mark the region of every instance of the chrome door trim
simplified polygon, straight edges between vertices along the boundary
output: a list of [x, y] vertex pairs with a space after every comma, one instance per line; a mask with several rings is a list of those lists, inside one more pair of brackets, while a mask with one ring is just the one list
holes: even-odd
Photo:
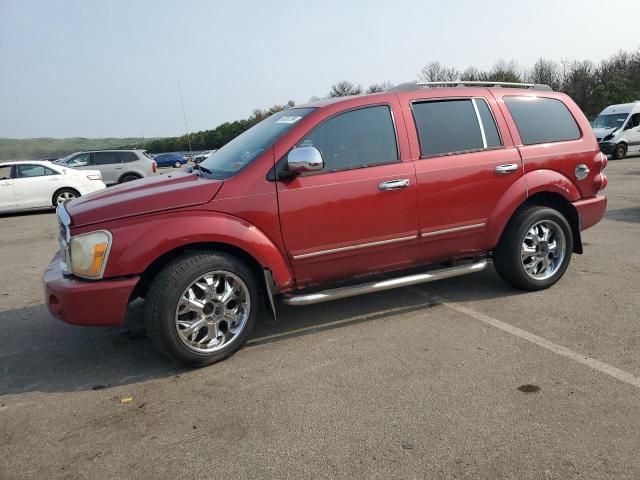
[[518, 170], [519, 167], [518, 164], [512, 163], [510, 164], [506, 164], [500, 165], [495, 167], [495, 172], [498, 174], [505, 174], [512, 173]]
[[483, 222], [483, 223], [467, 225], [463, 226], [440, 230], [435, 231], [423, 232], [421, 233], [421, 237], [430, 237], [450, 233], [469, 230], [482, 228], [487, 224]]
[[379, 184], [378, 188], [382, 191], [396, 190], [406, 188], [410, 185], [409, 179], [397, 179], [395, 180], [385, 181]]
[[476, 98], [471, 98], [472, 103], [478, 123], [480, 128], [482, 140], [483, 142], [483, 148], [487, 149], [487, 142], [484, 128], [482, 120], [476, 102]]
[[411, 235], [413, 236], [400, 237], [391, 239], [348, 246], [302, 254], [293, 256], [293, 259], [296, 260], [329, 254], [342, 252], [365, 248], [382, 245], [406, 241], [415, 240], [418, 235]]

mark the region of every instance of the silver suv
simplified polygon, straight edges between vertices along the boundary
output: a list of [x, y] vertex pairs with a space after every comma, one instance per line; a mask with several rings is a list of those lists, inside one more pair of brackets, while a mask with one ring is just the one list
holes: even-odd
[[156, 174], [157, 170], [156, 162], [143, 150], [103, 150], [99, 151], [77, 152], [54, 162], [71, 168], [85, 170], [83, 169], [98, 170], [101, 172], [103, 182], [108, 185], [127, 182]]

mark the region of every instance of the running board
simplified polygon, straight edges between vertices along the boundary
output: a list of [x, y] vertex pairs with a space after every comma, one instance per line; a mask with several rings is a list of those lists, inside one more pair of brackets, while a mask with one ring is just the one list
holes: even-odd
[[283, 295], [282, 299], [283, 303], [290, 305], [307, 305], [381, 291], [445, 279], [459, 276], [481, 271], [485, 269], [487, 265], [487, 260], [483, 259], [473, 263], [434, 270], [420, 274], [416, 274], [385, 280], [325, 290], [308, 294], [294, 295]]

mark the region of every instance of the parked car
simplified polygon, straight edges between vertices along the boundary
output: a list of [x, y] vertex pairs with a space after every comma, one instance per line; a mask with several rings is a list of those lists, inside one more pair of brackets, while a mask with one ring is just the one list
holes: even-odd
[[154, 159], [159, 167], [173, 167], [178, 168], [184, 165], [189, 161], [182, 155], [174, 153], [167, 153], [165, 154], [156, 155]]
[[124, 183], [157, 174], [157, 166], [155, 161], [143, 150], [101, 150], [97, 151], [78, 152], [56, 161], [55, 163], [76, 169], [82, 170], [97, 169], [101, 171], [104, 182], [109, 185]]
[[629, 153], [636, 153], [640, 152], [640, 100], [635, 102], [626, 104], [612, 105], [605, 108], [592, 123], [594, 133], [600, 146], [601, 151], [607, 155], [611, 155], [615, 159], [623, 159]]
[[17, 161], [13, 162], [0, 163], [0, 212], [4, 213], [17, 211], [52, 208], [74, 198], [104, 189], [105, 185], [102, 181], [101, 173], [97, 170], [89, 170], [80, 172], [46, 161]]
[[[232, 140], [191, 172], [182, 171], [109, 190], [58, 208], [62, 247], [45, 272], [46, 300], [51, 313], [66, 322], [84, 325], [120, 325], [128, 303], [138, 297], [146, 298], [144, 315], [149, 336], [159, 350], [188, 365], [206, 365], [229, 356], [246, 341], [264, 305], [275, 317], [278, 300], [290, 305], [305, 305], [476, 272], [492, 261], [500, 277], [518, 289], [535, 290], [547, 289], [562, 277], [573, 253], [582, 253], [581, 231], [597, 223], [605, 214], [606, 158], [600, 151], [587, 118], [567, 95], [546, 90], [484, 87], [422, 88], [414, 84], [410, 90], [323, 100], [278, 112]], [[366, 275], [395, 272], [390, 280], [366, 280]]]

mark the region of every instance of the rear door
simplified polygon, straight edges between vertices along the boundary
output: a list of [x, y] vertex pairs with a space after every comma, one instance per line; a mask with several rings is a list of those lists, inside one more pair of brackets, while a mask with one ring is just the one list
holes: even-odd
[[293, 266], [299, 286], [408, 266], [416, 261], [417, 228], [416, 209], [416, 182], [413, 164], [403, 159], [393, 118], [401, 118], [399, 110], [394, 113], [394, 105], [385, 102], [377, 105], [365, 105], [332, 114], [297, 141], [296, 146], [313, 146], [320, 150], [325, 164], [323, 170], [304, 174], [293, 179], [277, 181], [281, 226], [285, 246]]
[[[425, 262], [463, 255], [468, 255], [493, 247], [487, 243], [490, 218], [508, 189], [523, 175], [521, 158], [495, 105], [495, 101], [486, 89], [465, 89], [465, 94], [459, 93], [442, 98], [442, 91], [425, 92], [424, 97], [410, 97], [421, 94], [405, 94], [403, 104], [408, 118], [413, 118], [413, 128], [408, 128], [412, 144], [418, 184], [418, 217], [420, 236], [420, 261]], [[520, 195], [524, 201], [526, 191], [523, 187]]]
[[17, 204], [14, 192], [14, 180], [12, 177], [12, 164], [0, 164], [0, 211], [9, 211], [15, 209]]
[[93, 168], [101, 171], [104, 183], [107, 184], [116, 184], [123, 171], [123, 164], [115, 151], [93, 152]]

